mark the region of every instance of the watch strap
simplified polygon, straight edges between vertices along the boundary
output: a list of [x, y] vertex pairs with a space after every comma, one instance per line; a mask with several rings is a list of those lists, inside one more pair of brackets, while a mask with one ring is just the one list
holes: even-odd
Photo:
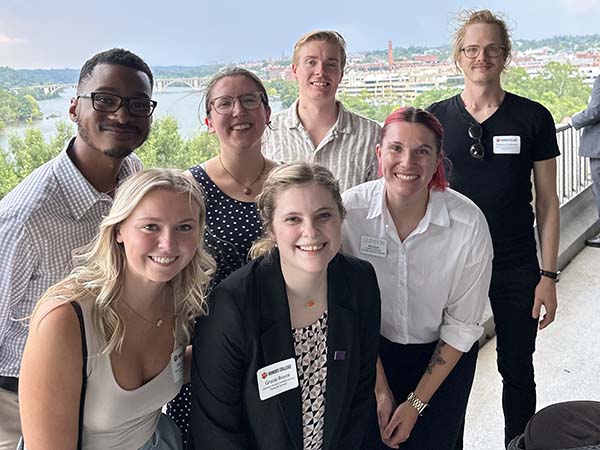
[[410, 392], [407, 398], [407, 400], [417, 411], [420, 417], [421, 415], [422, 417], [423, 412], [428, 405], [429, 404], [424, 402], [416, 396], [414, 392]]
[[558, 282], [560, 273], [559, 271], [555, 272], [543, 270], [540, 270], [540, 275], [545, 277], [553, 279], [556, 282]]

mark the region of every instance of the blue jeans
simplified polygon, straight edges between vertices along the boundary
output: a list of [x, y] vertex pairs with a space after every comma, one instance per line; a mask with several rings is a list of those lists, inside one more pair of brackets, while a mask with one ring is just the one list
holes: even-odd
[[161, 414], [157, 427], [150, 439], [138, 450], [183, 450], [183, 444], [181, 438], [181, 434], [176, 424], [168, 416]]
[[536, 387], [534, 379], [533, 357], [537, 332], [538, 320], [531, 318], [535, 289], [540, 279], [538, 263], [531, 263], [522, 265], [493, 270], [490, 291], [490, 300], [495, 322], [497, 338], [497, 365], [503, 380], [502, 404], [505, 422], [505, 447], [516, 436], [523, 433], [527, 422], [535, 413], [536, 403]]

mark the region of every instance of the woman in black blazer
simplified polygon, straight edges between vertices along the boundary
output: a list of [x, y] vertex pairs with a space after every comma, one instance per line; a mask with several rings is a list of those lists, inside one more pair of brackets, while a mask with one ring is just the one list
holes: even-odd
[[199, 450], [361, 450], [366, 421], [375, 416], [374, 388], [380, 317], [380, 295], [374, 270], [368, 262], [340, 254], [341, 227], [344, 211], [337, 182], [326, 168], [307, 163], [292, 163], [275, 168], [265, 182], [257, 201], [266, 235], [253, 249], [258, 258], [233, 274], [213, 290], [209, 304], [209, 316], [198, 320], [193, 349], [192, 378], [192, 448]]

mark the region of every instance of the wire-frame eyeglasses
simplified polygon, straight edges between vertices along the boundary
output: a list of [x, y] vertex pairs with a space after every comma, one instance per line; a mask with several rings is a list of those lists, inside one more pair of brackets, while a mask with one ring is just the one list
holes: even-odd
[[210, 101], [210, 105], [214, 107], [215, 111], [219, 114], [229, 114], [234, 108], [235, 102], [238, 101], [245, 110], [253, 110], [258, 108], [261, 103], [265, 103], [263, 92], [252, 92], [250, 93], [245, 93], [237, 97], [231, 96], [220, 96], [215, 98]]
[[[482, 48], [484, 53], [487, 57], [491, 58], [495, 58], [501, 55], [504, 50], [505, 50], [505, 46], [498, 44], [490, 44]], [[471, 45], [461, 48], [460, 50], [466, 57], [470, 59], [474, 59], [478, 57], [482, 49], [479, 45]]]

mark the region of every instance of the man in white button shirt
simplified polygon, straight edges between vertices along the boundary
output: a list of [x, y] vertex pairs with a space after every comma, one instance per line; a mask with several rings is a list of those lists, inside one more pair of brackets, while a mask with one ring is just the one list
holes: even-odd
[[322, 30], [307, 33], [298, 40], [294, 47], [292, 70], [298, 84], [299, 97], [289, 108], [274, 115], [271, 124], [263, 136], [262, 150], [268, 158], [277, 161], [291, 162], [300, 160], [314, 162], [326, 167], [339, 179], [342, 191], [358, 184], [378, 177], [378, 169], [375, 149], [380, 133], [380, 126], [374, 121], [348, 111], [341, 102], [336, 100], [336, 92], [343, 75], [346, 62], [345, 40], [337, 31]]
[[113, 49], [96, 54], [81, 69], [76, 98], [71, 99], [69, 110], [70, 119], [77, 124], [77, 134], [59, 155], [34, 171], [0, 201], [0, 345], [0, 450], [15, 450], [20, 433], [20, 426], [17, 391], [20, 363], [27, 335], [27, 323], [21, 320], [30, 315], [37, 301], [47, 288], [63, 278], [72, 268], [72, 254], [90, 242], [97, 232], [100, 221], [110, 208], [114, 191], [118, 184], [130, 174], [141, 169], [141, 162], [132, 152], [144, 142], [149, 134], [155, 102], [151, 100], [153, 81], [152, 72], [145, 62], [135, 54], [123, 49]]

